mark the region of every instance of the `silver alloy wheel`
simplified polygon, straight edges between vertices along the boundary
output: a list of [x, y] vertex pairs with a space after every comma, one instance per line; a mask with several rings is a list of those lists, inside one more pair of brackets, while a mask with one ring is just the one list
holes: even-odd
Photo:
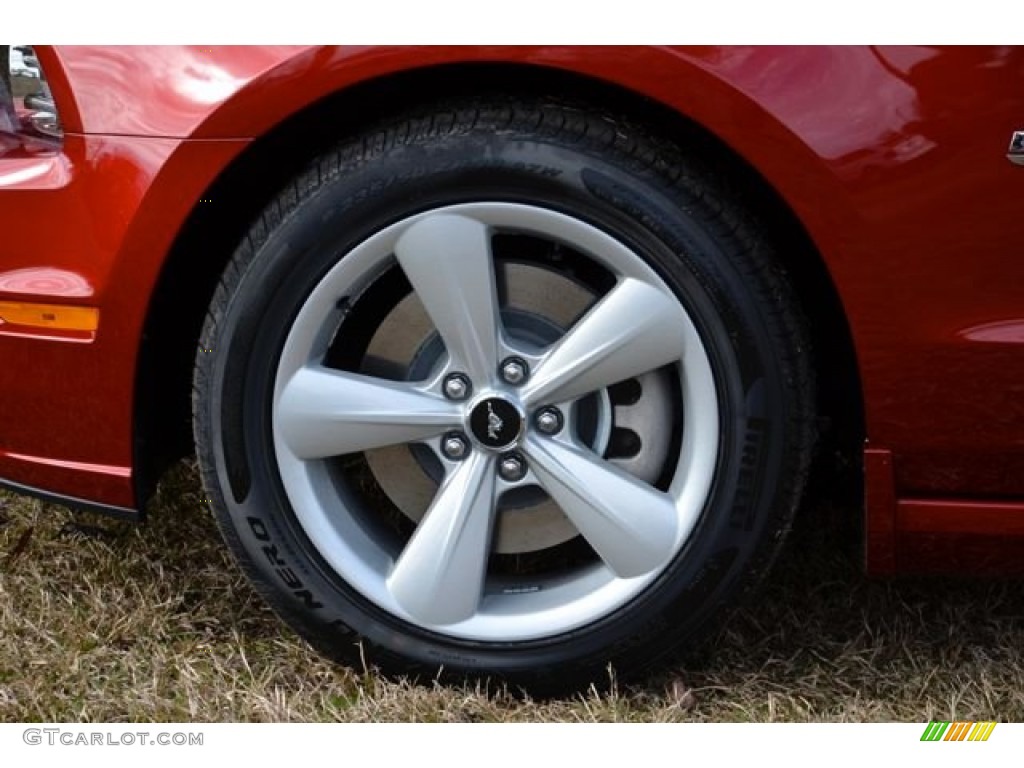
[[[458, 638], [498, 642], [524, 641], [552, 636], [599, 620], [642, 593], [683, 549], [708, 500], [719, 449], [719, 413], [715, 383], [707, 352], [683, 305], [657, 274], [633, 250], [586, 222], [545, 208], [511, 203], [472, 203], [436, 209], [394, 223], [343, 255], [309, 295], [288, 333], [278, 364], [273, 401], [274, 446], [282, 484], [300, 525], [321, 556], [339, 576], [378, 607], [414, 625]], [[568, 415], [582, 398], [665, 366], [675, 368], [684, 425], [664, 491], [600, 457], [568, 427], [548, 436], [533, 426], [536, 413], [549, 405]], [[615, 276], [615, 284], [556, 342], [541, 350], [519, 343], [502, 325], [491, 248], [493, 235], [524, 234], [572, 247]], [[355, 299], [398, 262], [444, 343], [446, 352], [425, 379], [404, 382], [329, 368], [322, 363], [344, 316], [342, 297]], [[333, 458], [411, 442], [429, 446], [444, 467], [444, 477], [426, 515], [400, 548], [357, 514], [358, 500], [330, 471]], [[555, 501], [598, 557], [593, 561], [529, 583], [511, 583], [488, 573], [497, 503], [502, 493], [519, 484], [540, 486]], [[512, 484], [499, 477], [499, 463], [510, 450], [524, 457], [528, 472]], [[490, 440], [474, 424], [474, 416], [503, 414], [513, 429]], [[471, 450], [456, 462], [444, 456], [441, 440], [454, 431], [469, 437]], [[462, 402], [445, 396], [444, 379], [454, 372], [466, 375], [473, 395]], [[529, 377], [513, 386], [501, 374], [502, 362], [511, 357], [526, 361]]]

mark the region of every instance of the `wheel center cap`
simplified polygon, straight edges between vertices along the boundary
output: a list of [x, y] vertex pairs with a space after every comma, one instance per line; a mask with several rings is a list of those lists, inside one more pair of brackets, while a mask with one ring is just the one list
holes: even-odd
[[498, 397], [490, 397], [479, 402], [470, 412], [470, 428], [475, 439], [481, 444], [489, 448], [499, 449], [509, 446], [517, 440], [523, 431], [524, 417], [520, 410], [508, 400]]

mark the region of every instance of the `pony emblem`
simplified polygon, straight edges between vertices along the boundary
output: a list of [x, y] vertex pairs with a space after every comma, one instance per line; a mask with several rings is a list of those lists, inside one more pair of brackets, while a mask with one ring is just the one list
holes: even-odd
[[488, 401], [487, 406], [488, 416], [487, 433], [489, 438], [496, 441], [500, 439], [500, 432], [504, 425], [503, 420], [494, 412], [490, 403]]

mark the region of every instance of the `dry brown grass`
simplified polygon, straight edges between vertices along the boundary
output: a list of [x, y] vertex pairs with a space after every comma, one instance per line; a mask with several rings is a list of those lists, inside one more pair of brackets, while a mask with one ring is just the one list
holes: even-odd
[[143, 527], [119, 523], [0, 493], [0, 720], [91, 721], [287, 720], [296, 721], [700, 721], [1024, 719], [1024, 599], [1018, 583], [923, 582], [873, 583], [862, 579], [851, 557], [817, 526], [803, 526], [756, 604], [738, 616], [713, 645], [714, 653], [686, 670], [670, 663], [644, 684], [544, 703], [515, 697], [505, 692], [397, 684], [368, 672], [337, 667], [319, 658], [264, 607], [227, 555], [199, 495], [194, 473], [182, 466], [167, 477]]

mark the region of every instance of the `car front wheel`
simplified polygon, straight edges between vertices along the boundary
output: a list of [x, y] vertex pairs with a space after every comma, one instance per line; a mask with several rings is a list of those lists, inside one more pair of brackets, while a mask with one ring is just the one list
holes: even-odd
[[555, 101], [506, 97], [434, 106], [386, 121], [327, 153], [263, 212], [227, 268], [204, 328], [196, 370], [195, 427], [201, 467], [223, 531], [235, 554], [276, 611], [320, 650], [348, 662], [367, 659], [393, 673], [500, 678], [535, 690], [567, 689], [602, 679], [610, 663], [626, 674], [712, 629], [771, 563], [804, 484], [812, 445], [812, 391], [805, 332], [783, 275], [757, 228], [677, 146], [616, 115]]

